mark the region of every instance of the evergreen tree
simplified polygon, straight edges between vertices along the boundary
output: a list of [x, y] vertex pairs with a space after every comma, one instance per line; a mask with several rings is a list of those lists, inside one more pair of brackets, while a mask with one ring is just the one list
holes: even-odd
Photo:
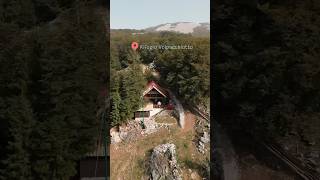
[[119, 77], [116, 73], [118, 72], [112, 71], [111, 70], [112, 76], [110, 77], [114, 78], [111, 80], [111, 91], [110, 95], [111, 99], [111, 110], [110, 114], [111, 124], [113, 126], [118, 125], [121, 123], [120, 108], [121, 99], [119, 91]]
[[[305, 122], [303, 117], [310, 116], [317, 116], [319, 108], [316, 102], [319, 97], [316, 83], [319, 73], [319, 61], [315, 61], [320, 54], [314, 50], [319, 48], [318, 36], [320, 24], [312, 21], [319, 6], [318, 2], [272, 2], [261, 4], [253, 1], [249, 5], [232, 1], [217, 1], [215, 7], [215, 12], [219, 12], [213, 22], [216, 32], [216, 40], [214, 44], [215, 52], [214, 70], [215, 81], [218, 85], [213, 85], [217, 119], [223, 119], [225, 123], [230, 123], [233, 127], [248, 131], [256, 136], [276, 137], [286, 135], [291, 131], [301, 126], [301, 122]], [[310, 117], [308, 124], [315, 124], [314, 119]]]
[[[142, 107], [143, 101], [141, 96], [146, 84], [146, 79], [152, 80], [150, 73], [142, 73], [141, 65], [154, 62], [156, 70], [160, 72], [161, 81], [182, 98], [190, 103], [197, 105], [205, 106], [208, 111], [209, 107], [209, 77], [210, 55], [209, 50], [210, 45], [209, 38], [201, 38], [169, 32], [161, 33], [147, 33], [132, 38], [131, 30], [115, 30], [111, 32], [111, 55], [112, 59], [111, 64], [112, 69], [121, 74], [119, 91], [121, 99], [119, 109], [121, 122], [124, 122], [128, 119], [132, 118], [135, 111]], [[151, 50], [145, 49], [137, 49], [135, 52], [129, 49], [132, 41], [141, 42], [148, 45], [189, 45], [195, 47], [190, 50], [173, 50], [155, 49]]]
[[[71, 1], [57, 5], [48, 1], [15, 1], [9, 2], [1, 1], [0, 34], [0, 61], [2, 65], [0, 69], [0, 104], [1, 142], [1, 179], [68, 179], [76, 173], [76, 162], [84, 155], [93, 150], [100, 118], [97, 113], [102, 100], [97, 99], [103, 85], [101, 81], [101, 75], [105, 74], [107, 51], [106, 29], [104, 19], [97, 11], [92, 2], [80, 2], [74, 5]], [[45, 6], [51, 9], [54, 15], [38, 12], [40, 6]]]
[[120, 118], [122, 122], [126, 122], [129, 119], [133, 117], [133, 113], [140, 108], [142, 103], [142, 99], [141, 98], [143, 89], [145, 88], [146, 80], [144, 76], [141, 68], [139, 64], [133, 64], [130, 66], [121, 73], [120, 87], [120, 91], [119, 91], [121, 98], [121, 102], [119, 108], [120, 114]]
[[[30, 82], [29, 76], [28, 59], [27, 60], [28, 52], [28, 45], [24, 36], [18, 36], [7, 42], [6, 47], [1, 51], [0, 58], [3, 64], [0, 69], [1, 76], [0, 80], [1, 84], [0, 90], [1, 108], [0, 114], [1, 124], [4, 129], [1, 139], [3, 147], [1, 149], [2, 156], [1, 157], [1, 164], [0, 179], [31, 179], [32, 176], [31, 171], [31, 161], [29, 151], [30, 135], [34, 126], [34, 116], [29, 97], [28, 98], [29, 91], [28, 87]], [[13, 69], [13, 71], [9, 70]]]

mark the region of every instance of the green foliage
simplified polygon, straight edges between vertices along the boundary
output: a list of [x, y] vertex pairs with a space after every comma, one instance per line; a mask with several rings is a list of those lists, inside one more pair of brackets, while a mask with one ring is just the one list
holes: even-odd
[[[34, 115], [32, 111], [30, 100], [27, 98], [29, 81], [28, 72], [28, 62], [25, 58], [24, 54], [28, 52], [27, 44], [16, 41], [8, 41], [6, 48], [2, 49], [0, 53], [0, 58], [2, 65], [0, 69], [1, 74], [0, 79], [1, 84], [0, 87], [0, 105], [1, 103], [0, 118], [1, 126], [3, 130], [1, 134], [1, 164], [0, 179], [31, 179], [31, 170], [30, 163], [31, 161], [29, 157], [28, 149], [30, 141], [30, 136], [34, 123]], [[0, 42], [1, 46], [4, 47], [4, 42]], [[23, 36], [17, 37], [23, 39]], [[8, 69], [12, 69], [12, 71], [8, 71]]]
[[169, 85], [172, 89], [176, 89], [176, 93], [186, 101], [193, 104], [198, 105], [205, 105], [208, 99], [209, 99], [210, 89], [209, 90], [210, 84], [210, 43], [209, 39], [205, 38], [191, 38], [187, 40], [181, 39], [175, 39], [169, 43], [183, 44], [187, 44], [193, 46], [193, 50], [168, 50], [163, 52], [155, 63], [161, 74], [163, 74], [162, 79], [165, 83]]
[[9, 1], [5, 0], [1, 0], [0, 3], [0, 16], [1, 22], [7, 23], [9, 24], [11, 23], [16, 25], [20, 27], [21, 28], [29, 28], [33, 26], [36, 22], [36, 18], [35, 14], [34, 3], [30, 0], [20, 1], [22, 0], [15, 0]]
[[144, 76], [141, 68], [139, 64], [133, 64], [119, 72], [114, 72], [111, 77], [115, 77], [114, 78], [112, 83], [113, 87], [111, 90], [111, 97], [112, 101], [111, 104], [112, 109], [111, 112], [111, 119], [112, 125], [118, 125], [124, 122], [133, 117], [133, 112], [140, 108], [143, 102], [141, 96], [146, 84], [146, 80]]
[[[112, 79], [112, 81], [119, 81], [120, 87], [112, 93], [116, 100], [119, 92], [121, 99], [120, 105], [118, 110], [114, 109], [111, 113], [118, 114], [119, 111], [121, 121], [124, 122], [133, 116], [133, 112], [137, 110], [142, 104], [141, 94], [144, 89], [146, 84], [146, 80], [154, 80], [154, 78], [149, 70], [143, 73], [139, 64], [145, 64], [154, 63], [161, 76], [160, 80], [181, 97], [188, 102], [198, 105], [204, 105], [208, 107], [209, 101], [209, 89], [210, 43], [209, 38], [202, 38], [169, 32], [153, 33], [148, 33], [133, 35], [134, 30], [113, 30], [111, 33], [111, 68], [114, 70], [111, 76], [122, 76], [117, 80]], [[135, 51], [131, 51], [131, 44], [134, 40], [141, 45], [189, 45], [194, 47], [190, 50], [175, 50], [155, 49], [151, 50], [145, 49], [138, 49]], [[118, 122], [117, 116], [111, 121]], [[119, 107], [115, 103], [113, 107]]]
[[111, 103], [111, 111], [110, 113], [111, 125], [114, 126], [121, 123], [120, 111], [120, 107], [121, 99], [119, 91], [120, 83], [119, 75], [117, 75], [115, 71], [111, 71], [111, 74], [112, 72], [113, 76], [111, 76], [111, 95], [110, 93], [111, 100], [110, 105]]
[[[59, 5], [45, 1], [40, 2], [32, 1], [33, 7], [46, 5], [52, 7], [57, 5], [58, 9], [64, 13], [56, 13], [57, 17], [54, 21], [47, 24], [41, 24], [46, 21], [38, 20], [44, 17], [35, 10], [24, 8], [36, 19], [34, 23], [26, 21], [29, 17], [26, 13], [19, 12], [19, 7], [30, 1], [14, 1], [9, 5], [1, 4], [2, 12], [0, 26], [0, 60], [2, 65], [0, 69], [0, 117], [1, 127], [5, 131], [1, 132], [1, 160], [1, 170], [0, 179], [68, 179], [76, 173], [76, 162], [87, 153], [92, 151], [97, 134], [98, 124], [100, 118], [96, 115], [102, 100], [98, 100], [99, 91], [103, 86], [101, 78], [105, 71], [106, 49], [106, 40], [105, 24], [90, 2], [79, 3], [75, 6], [66, 1], [59, 1]], [[18, 15], [10, 14], [9, 7], [15, 9]]]
[[214, 6], [217, 13], [212, 25], [216, 28], [216, 41], [214, 41], [215, 56], [214, 65], [214, 80], [217, 85], [213, 85], [216, 114], [217, 119], [223, 119], [224, 123], [230, 123], [233, 127], [243, 129], [256, 135], [274, 137], [285, 135], [290, 131], [295, 131], [302, 123], [309, 127], [317, 123], [312, 117], [307, 120], [301, 117], [316, 115], [319, 110], [319, 90], [320, 61], [318, 61], [320, 55], [318, 50], [320, 46], [319, 42], [320, 23], [313, 20], [319, 10], [319, 3], [301, 2], [291, 3], [283, 2], [260, 5], [255, 3], [247, 4], [240, 4], [234, 1], [227, 2], [221, 1]]

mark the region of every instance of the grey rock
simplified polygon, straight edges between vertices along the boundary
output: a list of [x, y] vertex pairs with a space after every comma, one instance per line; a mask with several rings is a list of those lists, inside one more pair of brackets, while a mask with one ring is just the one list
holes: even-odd
[[150, 160], [150, 175], [151, 175], [150, 179], [153, 180], [159, 180], [163, 179], [174, 180], [182, 180], [180, 167], [177, 163], [176, 156], [176, 148], [174, 144], [161, 144], [153, 149]]
[[201, 142], [206, 143], [210, 142], [210, 139], [207, 139], [203, 137], [201, 137], [200, 140]]
[[120, 137], [119, 132], [111, 132], [111, 142], [112, 144], [116, 143], [121, 142], [121, 138]]
[[192, 172], [191, 175], [191, 179], [194, 180], [197, 178], [197, 173], [196, 172]]
[[204, 147], [204, 143], [201, 141], [199, 141], [199, 147]]
[[120, 131], [119, 136], [122, 140], [126, 139], [126, 138], [128, 134], [129, 133]]

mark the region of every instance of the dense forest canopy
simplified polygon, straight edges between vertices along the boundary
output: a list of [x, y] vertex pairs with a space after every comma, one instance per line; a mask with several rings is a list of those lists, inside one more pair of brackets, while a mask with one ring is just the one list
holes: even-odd
[[[208, 37], [196, 37], [189, 35], [170, 32], [145, 33], [144, 31], [131, 30], [111, 30], [111, 88], [112, 86], [111, 95], [112, 103], [111, 120], [114, 125], [118, 125], [132, 118], [134, 111], [141, 107], [143, 102], [141, 96], [142, 93], [148, 80], [155, 80], [149, 73], [143, 74], [140, 64], [148, 65], [154, 63], [156, 71], [160, 72], [160, 78], [159, 82], [170, 89], [184, 100], [192, 104], [205, 106], [209, 110], [209, 100], [210, 56], [210, 41]], [[147, 45], [151, 46], [160, 45], [188, 45], [193, 47], [193, 49], [170, 50], [160, 49], [141, 49], [139, 48], [135, 51], [130, 48], [133, 41], [137, 42], [141, 45]], [[141, 32], [145, 34], [131, 34], [134, 32]]]
[[244, 130], [260, 137], [277, 137], [295, 134], [308, 145], [320, 143], [320, 121], [320, 50], [320, 23], [319, 19], [320, 1], [264, 1], [260, 4], [256, 1], [246, 1], [242, 3], [235, 1], [215, 1], [213, 8], [214, 12], [212, 23], [215, 32], [213, 69], [214, 83], [213, 87], [214, 95], [213, 99], [216, 119], [228, 124], [235, 128]]
[[76, 173], [76, 162], [87, 153], [93, 150], [98, 128], [97, 110], [103, 105], [103, 98], [99, 97], [99, 92], [104, 86], [102, 80], [106, 70], [106, 50], [107, 34], [104, 19], [94, 1], [84, 1], [60, 0], [56, 1], [36, 0], [12, 0], [8, 1], [0, 0], [0, 7], [0, 125], [1, 129], [0, 136], [1, 145], [0, 150], [0, 179], [68, 179]]

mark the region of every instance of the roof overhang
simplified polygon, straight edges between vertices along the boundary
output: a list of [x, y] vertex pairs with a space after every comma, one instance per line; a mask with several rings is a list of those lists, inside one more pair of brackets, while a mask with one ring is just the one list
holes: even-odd
[[166, 92], [159, 87], [154, 81], [152, 81], [148, 84], [147, 91], [146, 89], [143, 93], [143, 97], [144, 96], [153, 89], [157, 90], [159, 93], [165, 97], [167, 97]]

